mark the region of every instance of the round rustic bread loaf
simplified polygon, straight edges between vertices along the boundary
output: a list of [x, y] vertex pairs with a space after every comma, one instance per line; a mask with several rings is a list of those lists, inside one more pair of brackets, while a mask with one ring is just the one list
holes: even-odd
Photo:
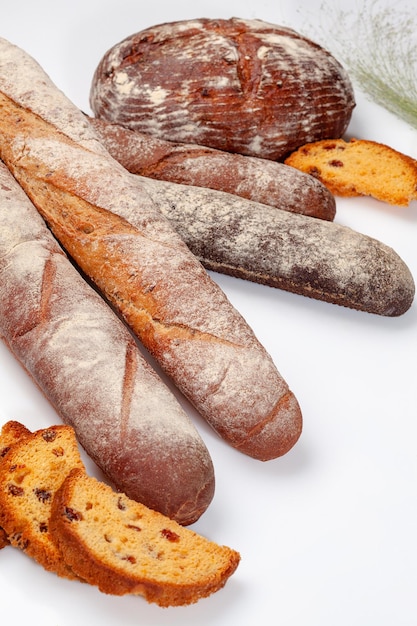
[[305, 143], [340, 137], [347, 128], [355, 103], [352, 85], [344, 68], [328, 51], [293, 30], [261, 21], [233, 18], [228, 20], [198, 19], [161, 24], [131, 35], [110, 49], [101, 60], [94, 74], [90, 96], [90, 105], [96, 116], [170, 141], [196, 143], [225, 151], [278, 160]]

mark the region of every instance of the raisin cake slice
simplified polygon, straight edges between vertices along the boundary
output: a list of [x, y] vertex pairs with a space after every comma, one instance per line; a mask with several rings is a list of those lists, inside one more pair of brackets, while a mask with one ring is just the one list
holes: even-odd
[[26, 434], [12, 444], [0, 460], [0, 524], [11, 545], [18, 547], [48, 570], [70, 579], [78, 578], [65, 563], [59, 550], [51, 539], [49, 531], [49, 520], [53, 496], [70, 470], [76, 467], [84, 468], [73, 429], [66, 425], [57, 425]]
[[411, 157], [383, 144], [368, 140], [360, 139], [352, 139], [348, 141], [341, 139], [325, 140], [304, 145], [287, 157], [285, 163], [317, 178], [335, 195], [344, 196], [370, 196], [392, 205], [407, 206], [413, 200], [417, 200], [417, 162]]
[[53, 502], [50, 523], [51, 533], [66, 561], [79, 576], [105, 593], [117, 595], [132, 594], [141, 595], [148, 601], [164, 607], [190, 604], [219, 590], [234, 572], [240, 560], [239, 553], [228, 547], [219, 545], [203, 537], [120, 493], [115, 492], [111, 487], [86, 474], [84, 470], [76, 469], [69, 474], [56, 494]]

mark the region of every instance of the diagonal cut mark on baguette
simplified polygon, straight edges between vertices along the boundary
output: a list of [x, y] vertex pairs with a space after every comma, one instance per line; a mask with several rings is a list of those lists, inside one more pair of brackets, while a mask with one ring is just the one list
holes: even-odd
[[123, 380], [123, 387], [121, 410], [120, 441], [125, 441], [127, 437], [131, 412], [131, 406], [135, 384], [135, 377], [137, 369], [137, 363], [138, 355], [135, 343], [132, 341], [128, 343], [126, 350], [124, 373]]
[[14, 337], [22, 337], [43, 325], [48, 323], [49, 315], [48, 313], [54, 288], [54, 280], [56, 273], [56, 269], [52, 259], [50, 258], [46, 260], [42, 277], [42, 283], [39, 307], [37, 311], [37, 315], [28, 319], [28, 324], [15, 332]]
[[[86, 199], [92, 193], [87, 184], [104, 173], [109, 174], [109, 185], [122, 174], [123, 182], [131, 178], [126, 170], [109, 156], [93, 152], [80, 145], [32, 111], [16, 103], [0, 91], [0, 156], [32, 201], [66, 251], [103, 294], [116, 308], [142, 341], [147, 344], [146, 337], [152, 335], [154, 340], [173, 341], [191, 338], [231, 345], [239, 347], [236, 343], [190, 326], [160, 321], [159, 303], [153, 295], [155, 285], [144, 284], [139, 266], [130, 260], [143, 241], [153, 240], [121, 216]], [[157, 243], [174, 256], [177, 248], [168, 241], [158, 239]], [[131, 188], [126, 191], [137, 194], [140, 201], [138, 185], [132, 176]], [[77, 170], [77, 162], [82, 159], [86, 160], [87, 168]], [[94, 202], [99, 200], [95, 195], [100, 194], [95, 184]], [[68, 154], [72, 157], [74, 163], [68, 163]], [[134, 284], [134, 298], [130, 293]], [[173, 228], [167, 224], [170, 233]], [[59, 166], [60, 155], [63, 163]]]
[[[271, 411], [269, 413], [263, 420], [259, 422], [252, 428], [245, 433], [244, 437], [236, 441], [235, 446], [238, 449], [243, 447], [252, 440], [266, 428], [270, 422], [272, 425], [276, 419], [276, 417], [283, 409], [282, 414], [285, 415], [285, 408], [291, 403], [292, 393], [289, 389], [284, 395], [282, 395]], [[284, 429], [282, 429], [282, 436], [284, 439]]]

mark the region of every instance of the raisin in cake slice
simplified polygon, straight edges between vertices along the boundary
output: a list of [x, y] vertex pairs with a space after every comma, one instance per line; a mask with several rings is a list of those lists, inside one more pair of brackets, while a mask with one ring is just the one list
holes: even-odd
[[53, 496], [70, 470], [76, 467], [83, 467], [73, 429], [65, 425], [58, 425], [36, 431], [23, 436], [12, 444], [0, 461], [0, 523], [9, 541], [12, 545], [21, 549], [48, 570], [70, 579], [78, 578], [65, 563], [59, 550], [51, 539], [49, 531], [49, 519]]
[[371, 196], [392, 205], [407, 206], [413, 200], [417, 200], [417, 162], [409, 156], [401, 153], [386, 145], [368, 140], [352, 139], [348, 142], [341, 139], [326, 140], [304, 145], [287, 157], [285, 163], [317, 178], [335, 195], [344, 196]]
[[144, 596], [146, 600], [164, 607], [190, 604], [219, 590], [237, 568], [240, 558], [239, 553], [225, 546], [221, 546], [203, 537], [120, 493], [116, 493], [111, 487], [87, 475], [85, 471], [77, 469], [72, 471], [62, 484], [53, 501], [50, 524], [52, 537], [60, 548], [66, 561], [79, 576], [105, 593], [117, 595], [132, 594]]

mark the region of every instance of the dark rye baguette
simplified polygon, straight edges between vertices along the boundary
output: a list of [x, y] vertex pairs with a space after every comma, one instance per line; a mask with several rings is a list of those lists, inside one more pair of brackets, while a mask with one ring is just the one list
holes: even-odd
[[262, 460], [278, 457], [291, 449], [300, 436], [302, 425], [301, 411], [296, 399], [265, 349], [259, 342], [251, 329], [155, 205], [138, 178], [132, 175], [113, 159], [101, 144], [85, 116], [56, 88], [39, 65], [19, 48], [1, 38], [0, 43], [0, 154], [69, 254], [116, 308], [156, 360], [200, 413], [225, 440], [244, 453]]
[[234, 194], [247, 199], [281, 209], [332, 221], [336, 212], [336, 205], [334, 197], [320, 181], [282, 163], [226, 152], [192, 144], [173, 143], [93, 117], [89, 119], [109, 153], [132, 173], [160, 180], [218, 190]]
[[407, 265], [392, 248], [377, 240], [340, 224], [291, 213], [255, 203], [216, 190], [196, 188], [143, 178], [142, 183], [147, 189], [155, 204], [168, 219], [195, 255], [207, 269], [278, 288], [315, 299], [375, 314], [394, 317], [404, 314], [411, 306], [415, 293], [414, 279]]
[[4, 164], [0, 162], [0, 336], [53, 405], [62, 420], [73, 427], [82, 446], [118, 489], [185, 524], [195, 521], [206, 509], [212, 499], [214, 491], [214, 472], [212, 462], [206, 447], [189, 418], [175, 397], [145, 360], [130, 333], [105, 302], [83, 279], [66, 257], [35, 208]]
[[129, 36], [106, 52], [97, 67], [91, 85], [90, 104], [95, 116], [157, 137], [176, 142], [195, 143], [226, 151], [278, 160], [304, 143], [342, 136], [348, 126], [355, 103], [352, 86], [347, 73], [338, 61], [325, 49], [293, 30], [259, 20], [201, 18], [156, 25]]

